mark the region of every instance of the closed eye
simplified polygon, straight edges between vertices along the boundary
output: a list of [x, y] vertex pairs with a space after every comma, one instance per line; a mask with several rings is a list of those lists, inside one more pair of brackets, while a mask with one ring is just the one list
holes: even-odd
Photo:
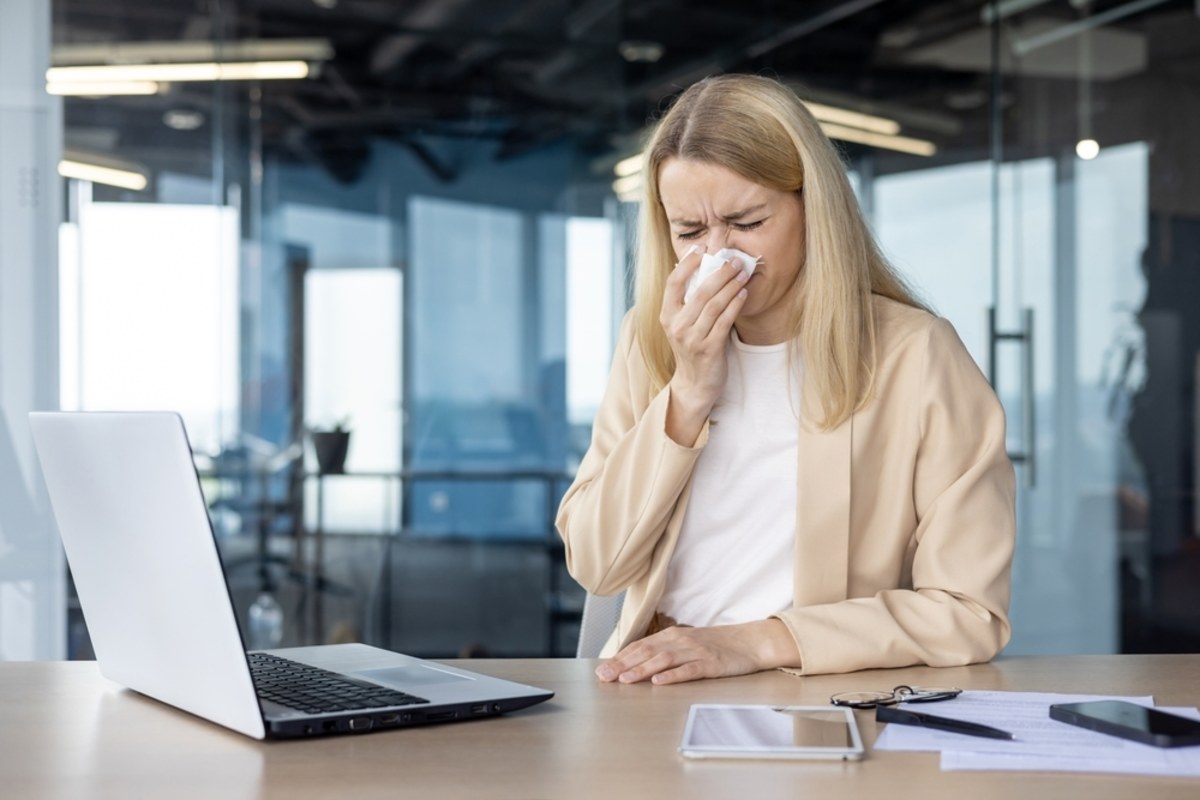
[[[754, 230], [759, 228], [767, 221], [764, 219], [748, 223], [730, 223], [734, 229], [745, 232]], [[675, 234], [677, 239], [684, 240], [690, 240], [695, 239], [703, 234], [703, 229], [685, 231]]]
[[[736, 230], [744, 232], [752, 231], [758, 229], [770, 218], [768, 217], [751, 222], [744, 223], [728, 220], [728, 224]], [[703, 235], [705, 229], [701, 228], [697, 228], [679, 232], [675, 234], [677, 239], [686, 241], [695, 239]]]

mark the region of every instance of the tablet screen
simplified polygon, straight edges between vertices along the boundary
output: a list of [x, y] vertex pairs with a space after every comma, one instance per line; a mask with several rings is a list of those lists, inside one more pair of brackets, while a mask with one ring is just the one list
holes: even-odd
[[691, 710], [681, 751], [690, 756], [718, 755], [752, 757], [815, 757], [850, 758], [861, 757], [862, 746], [852, 713], [847, 709], [822, 706], [694, 705]]

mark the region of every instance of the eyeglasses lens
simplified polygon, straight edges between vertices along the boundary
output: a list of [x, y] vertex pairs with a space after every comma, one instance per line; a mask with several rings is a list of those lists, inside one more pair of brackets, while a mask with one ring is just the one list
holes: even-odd
[[858, 708], [869, 708], [882, 703], [894, 702], [894, 693], [890, 692], [868, 691], [860, 692], [845, 692], [833, 696], [831, 700], [834, 704]]

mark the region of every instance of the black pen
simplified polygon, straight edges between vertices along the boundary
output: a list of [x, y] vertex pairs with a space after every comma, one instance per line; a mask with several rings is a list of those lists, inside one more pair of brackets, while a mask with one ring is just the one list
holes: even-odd
[[900, 724], [917, 726], [980, 737], [996, 739], [1011, 740], [1015, 738], [1011, 733], [991, 726], [902, 709], [892, 706], [876, 706], [876, 720], [882, 722], [892, 722]]

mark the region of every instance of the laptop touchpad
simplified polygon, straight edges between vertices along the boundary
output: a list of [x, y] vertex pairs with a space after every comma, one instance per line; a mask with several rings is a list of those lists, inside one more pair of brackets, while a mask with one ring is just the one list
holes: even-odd
[[391, 668], [357, 671], [356, 674], [364, 678], [383, 684], [400, 688], [462, 681], [471, 679], [460, 675], [430, 667], [418, 665], [406, 665]]

